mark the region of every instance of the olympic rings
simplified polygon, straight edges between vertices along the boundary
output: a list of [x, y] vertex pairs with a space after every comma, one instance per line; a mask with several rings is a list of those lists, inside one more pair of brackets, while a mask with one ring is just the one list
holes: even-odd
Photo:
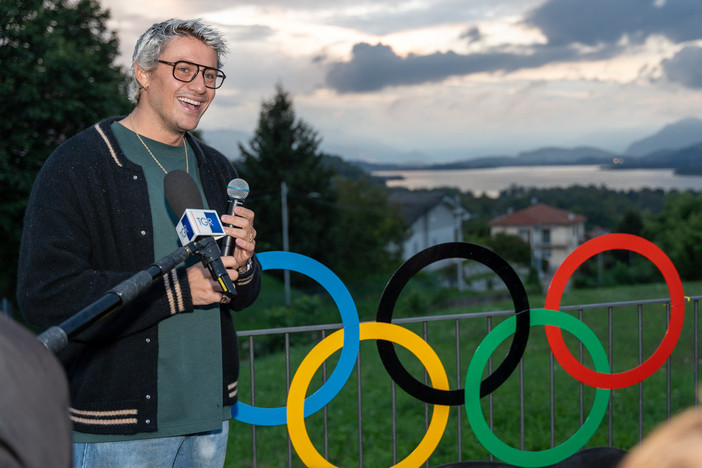
[[[303, 412], [305, 393], [316, 371], [326, 359], [345, 344], [344, 330], [340, 330], [323, 339], [303, 360], [293, 378], [288, 394], [287, 409], [288, 431], [292, 443], [300, 459], [306, 466], [323, 467], [334, 467], [314, 447], [306, 430]], [[365, 322], [360, 324], [360, 340], [375, 339], [390, 340], [399, 344], [411, 351], [421, 360], [428, 372], [432, 382], [438, 389], [449, 389], [448, 378], [438, 355], [423, 339], [409, 330], [397, 325], [377, 322]], [[436, 405], [427, 432], [419, 444], [405, 459], [393, 466], [398, 467], [413, 467], [421, 466], [435, 450], [442, 436], [448, 421], [450, 406]]]
[[[281, 251], [273, 251], [256, 254], [264, 270], [275, 269], [286, 269], [304, 274], [320, 283], [332, 297], [338, 308], [341, 315], [345, 333], [343, 346], [338, 363], [329, 378], [306, 402], [305, 416], [311, 415], [329, 403], [343, 387], [353, 371], [358, 354], [360, 342], [359, 318], [355, 304], [348, 290], [338, 277], [330, 270], [320, 263], [306, 256], [294, 253]], [[238, 402], [232, 408], [232, 418], [246, 423], [269, 426], [286, 424], [286, 419], [285, 407], [271, 408], [259, 408]]]
[[564, 341], [561, 331], [557, 327], [546, 326], [546, 333], [549, 344], [559, 364], [573, 377], [587, 385], [598, 388], [617, 389], [635, 385], [650, 376], [668, 359], [676, 345], [683, 326], [685, 313], [683, 288], [678, 272], [666, 254], [652, 243], [640, 237], [627, 234], [611, 234], [595, 238], [583, 244], [570, 254], [557, 270], [548, 290], [545, 302], [545, 309], [559, 310], [561, 296], [568, 280], [576, 269], [585, 261], [596, 254], [604, 251], [617, 249], [634, 251], [644, 256], [654, 263], [661, 272], [666, 282], [670, 294], [671, 314], [668, 329], [660, 345], [648, 359], [638, 366], [625, 372], [611, 374], [593, 371], [582, 364], [571, 354]]
[[[475, 244], [459, 242], [434, 245], [413, 256], [398, 269], [387, 284], [379, 303], [376, 318], [377, 322], [391, 323], [393, 309], [401, 291], [410, 279], [424, 267], [437, 261], [450, 258], [462, 258], [476, 261], [492, 269], [504, 282], [511, 294], [515, 309], [517, 330], [508, 353], [501, 364], [481, 384], [480, 397], [490, 394], [506, 380], [517, 366], [523, 355], [529, 336], [529, 305], [527, 295], [520, 278], [507, 262], [489, 249]], [[392, 344], [384, 340], [377, 340], [377, 347], [384, 366], [395, 382], [409, 394], [427, 403], [450, 405], [460, 405], [465, 403], [465, 393], [461, 389], [448, 391], [429, 387], [414, 378], [402, 365]]]
[[[492, 330], [478, 346], [467, 371], [465, 382], [465, 407], [467, 416], [475, 435], [484, 447], [494, 455], [508, 463], [525, 467], [538, 467], [554, 464], [572, 455], [583, 446], [594, 435], [606, 413], [611, 391], [602, 389], [597, 389], [591, 412], [581, 427], [570, 439], [555, 447], [541, 451], [522, 451], [506, 445], [492, 431], [485, 420], [480, 403], [478, 382], [490, 356], [504, 340], [515, 331], [516, 318], [511, 316]], [[589, 351], [596, 367], [601, 372], [609, 372], [609, 365], [606, 353], [601, 343], [593, 331], [582, 322], [563, 312], [535, 308], [531, 313], [531, 325], [552, 325], [559, 330], [563, 328], [575, 335]]]
[[[307, 434], [304, 419], [330, 402], [345, 384], [355, 365], [361, 340], [376, 339], [382, 362], [394, 381], [412, 396], [436, 405], [426, 435], [410, 455], [395, 466], [418, 466], [424, 463], [437, 447], [447, 424], [450, 405], [463, 404], [470, 424], [478, 440], [494, 455], [513, 465], [532, 467], [554, 464], [573, 454], [591, 438], [606, 413], [611, 390], [636, 384], [654, 373], [671, 354], [681, 333], [684, 317], [684, 296], [679, 275], [667, 256], [653, 244], [639, 237], [623, 234], [614, 234], [596, 238], [582, 245], [566, 258], [554, 277], [547, 293], [545, 308], [530, 311], [527, 297], [519, 277], [503, 259], [485, 248], [469, 243], [451, 243], [434, 246], [414, 256], [399, 268], [388, 283], [378, 306], [377, 321], [360, 324], [354, 302], [344, 285], [330, 270], [308, 257], [286, 252], [265, 252], [258, 255], [264, 269], [282, 268], [303, 273], [318, 281], [332, 296], [340, 311], [344, 328], [330, 335], [311, 350], [294, 374], [285, 408], [255, 408], [238, 402], [232, 409], [233, 417], [241, 421], [261, 425], [286, 424], [293, 446], [303, 462], [309, 466], [333, 466], [317, 452]], [[620, 374], [611, 373], [606, 353], [599, 339], [585, 324], [570, 315], [557, 310], [568, 279], [585, 260], [602, 251], [615, 249], [630, 250], [643, 255], [655, 264], [664, 276], [670, 296], [671, 316], [668, 329], [659, 347], [648, 360], [638, 367]], [[431, 346], [411, 331], [391, 323], [393, 308], [402, 289], [412, 277], [425, 266], [439, 260], [456, 257], [477, 260], [495, 271], [509, 288], [516, 312], [490, 332], [476, 350], [467, 371], [463, 390], [449, 390], [448, 378], [440, 360]], [[544, 325], [550, 347], [559, 363], [573, 378], [597, 389], [590, 414], [573, 436], [558, 446], [543, 451], [525, 452], [506, 445], [489, 429], [482, 412], [480, 398], [498, 388], [508, 377], [521, 360], [530, 330], [533, 325]], [[433, 386], [425, 385], [415, 380], [401, 365], [392, 342], [404, 346], [418, 357], [427, 370]], [[329, 380], [306, 400], [305, 394], [315, 373], [324, 361], [341, 348], [340, 360]], [[564, 343], [561, 328], [574, 334], [589, 351], [596, 370], [587, 369], [574, 358]], [[492, 354], [510, 334], [514, 335], [508, 355], [496, 370], [479, 384], [485, 366]]]

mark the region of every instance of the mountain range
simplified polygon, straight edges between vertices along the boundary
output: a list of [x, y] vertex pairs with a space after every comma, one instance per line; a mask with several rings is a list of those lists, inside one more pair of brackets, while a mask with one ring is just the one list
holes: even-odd
[[515, 156], [490, 156], [474, 158], [447, 163], [421, 165], [377, 164], [360, 161], [352, 161], [367, 171], [390, 170], [446, 170], [488, 168], [510, 166], [567, 165], [601, 165], [616, 169], [655, 168], [670, 168], [681, 174], [702, 174], [702, 119], [689, 117], [667, 125], [654, 134], [631, 143], [623, 153], [617, 153], [590, 146], [583, 146], [571, 148], [557, 147], [544, 147], [534, 150], [522, 152]]
[[625, 152], [625, 155], [638, 156], [644, 156], [659, 150], [681, 149], [702, 142], [702, 120], [690, 117], [666, 126], [655, 134], [637, 141], [629, 145]]
[[[545, 147], [520, 153], [515, 156], [498, 155], [473, 158], [453, 162], [422, 165], [414, 164], [371, 163], [366, 161], [356, 160], [346, 161], [361, 168], [367, 172], [382, 170], [437, 170], [486, 168], [506, 166], [571, 165], [602, 165], [617, 169], [650, 168], [671, 168], [682, 174], [702, 174], [702, 119], [690, 117], [669, 124], [654, 134], [631, 143], [623, 153], [617, 153], [591, 146], [583, 146], [571, 148], [557, 147]], [[250, 136], [245, 133], [226, 130], [203, 131], [203, 136], [208, 143], [220, 149], [228, 157], [233, 160], [239, 156], [238, 142], [246, 145]]]

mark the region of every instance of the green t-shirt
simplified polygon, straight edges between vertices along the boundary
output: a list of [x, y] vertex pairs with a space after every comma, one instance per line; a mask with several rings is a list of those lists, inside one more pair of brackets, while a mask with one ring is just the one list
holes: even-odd
[[[102, 435], [74, 432], [74, 442], [107, 442], [182, 435], [221, 429], [222, 421], [230, 417], [229, 408], [222, 405], [222, 369], [220, 317], [218, 303], [205, 307], [198, 307], [192, 312], [177, 314], [159, 323], [158, 394], [158, 431], [128, 435]], [[159, 259], [177, 249], [181, 245], [175, 228], [178, 221], [177, 216], [171, 211], [165, 198], [163, 183], [165, 173], [154, 160], [145, 147], [149, 149], [167, 171], [179, 169], [186, 170], [185, 150], [183, 146], [172, 146], [142, 137], [143, 145], [134, 132], [116, 122], [111, 127], [120, 146], [128, 159], [142, 167], [147, 183], [154, 230], [154, 260]], [[202, 191], [196, 158], [188, 144], [188, 171]], [[200, 258], [193, 256], [188, 259], [188, 264], [196, 263]], [[206, 206], [205, 196], [202, 203]]]

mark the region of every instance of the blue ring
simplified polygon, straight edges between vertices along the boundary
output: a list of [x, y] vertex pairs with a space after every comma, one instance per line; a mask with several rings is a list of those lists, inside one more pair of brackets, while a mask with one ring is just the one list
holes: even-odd
[[[327, 267], [309, 257], [296, 253], [280, 251], [271, 251], [256, 254], [263, 270], [284, 269], [301, 273], [318, 282], [331, 296], [340, 311], [344, 333], [344, 342], [338, 363], [327, 381], [314, 393], [305, 400], [304, 411], [305, 418], [325, 406], [339, 393], [352, 373], [356, 363], [360, 345], [360, 322], [354, 300], [343, 282]], [[287, 425], [286, 407], [266, 408], [255, 407], [238, 401], [232, 408], [232, 418], [245, 423], [266, 426]]]

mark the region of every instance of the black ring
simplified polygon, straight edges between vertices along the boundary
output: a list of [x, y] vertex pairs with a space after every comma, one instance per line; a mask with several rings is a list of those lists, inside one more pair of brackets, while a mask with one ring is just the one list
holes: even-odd
[[[477, 261], [493, 270], [503, 281], [510, 292], [515, 309], [516, 319], [516, 329], [510, 349], [502, 362], [495, 371], [483, 380], [480, 387], [480, 396], [483, 397], [491, 393], [507, 380], [522, 358], [529, 337], [530, 321], [528, 298], [522, 282], [517, 274], [505, 260], [487, 248], [474, 244], [462, 242], [452, 242], [432, 246], [416, 254], [399, 267], [387, 284], [379, 303], [376, 318], [377, 322], [391, 323], [394, 307], [403, 288], [413, 276], [426, 266], [437, 261], [452, 258], [460, 258]], [[465, 395], [463, 389], [451, 390], [439, 390], [426, 385], [413, 377], [402, 365], [395, 350], [393, 343], [386, 340], [377, 340], [377, 347], [384, 366], [394, 381], [409, 394], [426, 403], [448, 405], [464, 405]]]

